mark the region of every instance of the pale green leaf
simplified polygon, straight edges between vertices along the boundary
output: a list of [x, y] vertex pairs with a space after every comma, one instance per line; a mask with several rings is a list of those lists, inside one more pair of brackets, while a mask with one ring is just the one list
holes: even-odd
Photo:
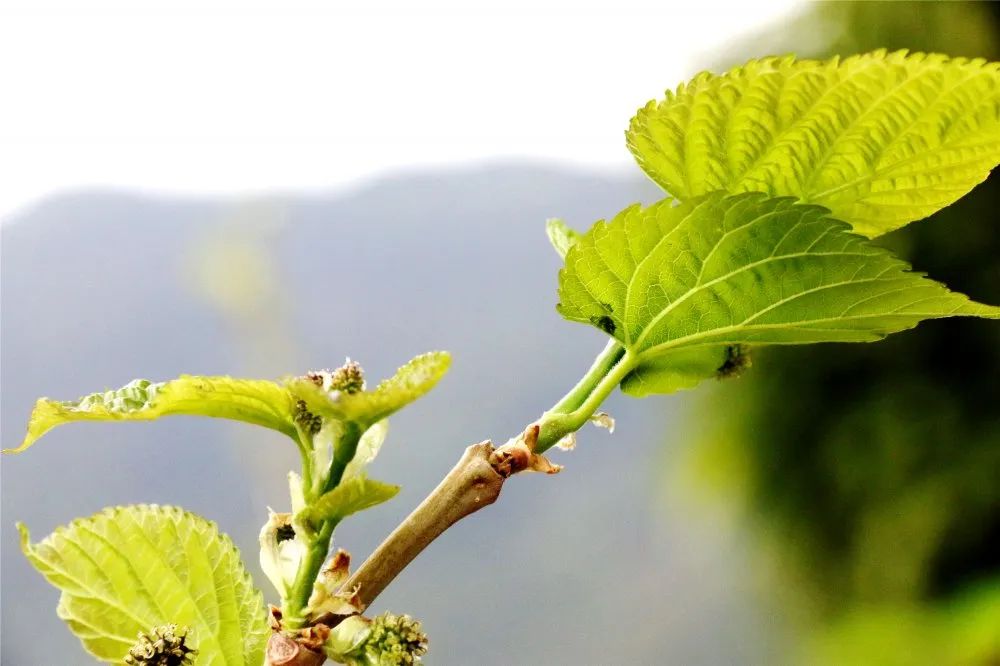
[[[622, 342], [631, 365], [653, 368], [669, 361], [662, 355], [692, 348], [710, 348], [709, 356], [682, 357], [684, 364], [695, 363], [695, 376], [711, 367], [710, 357], [729, 345], [874, 341], [928, 319], [955, 316], [1000, 317], [1000, 308], [979, 304], [909, 269], [908, 265], [830, 217], [822, 207], [794, 203], [791, 198], [770, 198], [757, 192], [728, 197], [719, 191], [679, 206], [668, 199], [649, 207], [631, 206], [609, 222], [597, 222], [568, 253], [565, 267], [560, 273], [559, 310], [567, 319], [593, 324]], [[683, 371], [673, 380], [687, 386], [691, 374]]]
[[24, 451], [53, 427], [75, 421], [151, 420], [168, 415], [190, 415], [226, 418], [271, 428], [295, 438], [296, 430], [293, 419], [294, 399], [285, 388], [271, 381], [185, 375], [175, 380], [155, 383], [142, 379], [134, 380], [120, 389], [91, 394], [76, 401], [61, 402], [43, 398], [37, 401], [30, 418], [27, 433], [21, 445], [15, 449], [5, 449], [5, 454]]
[[148, 633], [154, 627], [171, 623], [187, 629], [187, 643], [197, 650], [196, 663], [200, 666], [260, 666], [269, 630], [263, 597], [253, 584], [233, 543], [211, 522], [175, 507], [139, 505], [111, 508], [61, 528], [42, 541], [31, 545], [27, 528], [19, 524], [22, 550], [33, 566], [62, 593], [57, 612], [92, 655], [104, 662], [120, 663], [141, 632]]
[[350, 515], [375, 506], [393, 498], [400, 490], [399, 486], [383, 483], [360, 476], [345, 479], [334, 489], [324, 494], [295, 517], [295, 521], [307, 525], [318, 525], [325, 521], [337, 522]]
[[564, 258], [569, 250], [577, 241], [581, 234], [567, 225], [563, 220], [556, 218], [551, 218], [546, 221], [546, 232], [550, 242], [560, 258]]
[[376, 457], [388, 433], [388, 421], [384, 418], [367, 429], [361, 437], [358, 443], [355, 454], [345, 469], [342, 478], [347, 479], [362, 475], [367, 467]]
[[286, 385], [295, 397], [305, 402], [308, 410], [321, 416], [368, 426], [375, 424], [430, 391], [444, 375], [450, 366], [450, 355], [446, 352], [431, 352], [416, 357], [397, 370], [394, 376], [381, 382], [374, 390], [349, 393], [342, 391], [328, 391], [305, 376], [289, 380]]
[[873, 237], [927, 216], [957, 200], [985, 178], [1000, 159], [1000, 64], [938, 55], [876, 52], [822, 62], [785, 57], [754, 60], [723, 75], [702, 73], [658, 102], [650, 102], [633, 118], [626, 136], [629, 148], [648, 175], [677, 199], [684, 200], [719, 189], [735, 193], [759, 190], [775, 196], [790, 196], [831, 209], [833, 216], [851, 223], [858, 233]]

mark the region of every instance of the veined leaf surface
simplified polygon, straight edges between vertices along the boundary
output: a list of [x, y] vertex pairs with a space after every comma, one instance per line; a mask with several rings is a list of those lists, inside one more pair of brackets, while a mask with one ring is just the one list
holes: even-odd
[[104, 662], [121, 663], [140, 632], [147, 633], [154, 627], [172, 623], [187, 628], [187, 643], [197, 650], [195, 663], [208, 666], [260, 666], [269, 632], [263, 597], [254, 586], [233, 543], [213, 523], [175, 507], [140, 505], [107, 509], [89, 518], [76, 520], [33, 545], [26, 527], [19, 524], [22, 550], [32, 565], [62, 592], [57, 612], [92, 655]]
[[703, 73], [638, 111], [627, 132], [627, 144], [643, 170], [674, 197], [684, 201], [718, 189], [734, 193], [758, 191], [775, 196], [790, 196], [829, 208], [835, 218], [849, 222], [859, 234], [873, 237], [925, 217], [957, 200], [981, 181], [1000, 160], [1000, 64], [933, 54], [876, 51], [867, 54], [821, 62], [788, 57], [753, 60], [722, 75]]
[[[726, 346], [738, 344], [790, 344], [874, 341], [928, 319], [955, 316], [1000, 317], [1000, 308], [976, 303], [917, 273], [909, 272], [909, 265], [851, 231], [849, 225], [831, 218], [824, 208], [754, 193], [731, 196], [717, 192], [677, 206], [670, 198], [648, 207], [631, 206], [609, 222], [597, 222], [567, 253], [565, 268], [560, 272], [559, 311], [568, 319], [594, 325], [620, 341], [639, 372], [653, 372], [655, 359], [695, 348], [708, 348], [704, 355], [685, 354], [681, 360], [695, 368], [708, 368], [706, 360], [723, 353]], [[689, 385], [695, 379], [686, 372], [678, 384]]]
[[45, 398], [38, 400], [31, 415], [26, 436], [19, 448], [3, 450], [5, 453], [22, 452], [53, 427], [75, 421], [149, 420], [169, 415], [190, 415], [226, 418], [271, 428], [295, 438], [296, 432], [293, 417], [294, 399], [284, 387], [272, 381], [185, 375], [171, 381], [155, 383], [142, 379], [134, 380], [119, 389], [91, 394], [76, 401], [61, 402]]

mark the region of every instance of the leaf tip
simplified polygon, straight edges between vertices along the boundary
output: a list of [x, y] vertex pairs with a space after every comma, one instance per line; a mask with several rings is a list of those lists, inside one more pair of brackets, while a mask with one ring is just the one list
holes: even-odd
[[19, 534], [19, 540], [21, 551], [27, 555], [31, 548], [30, 539], [30, 530], [22, 521], [16, 521], [15, 526]]

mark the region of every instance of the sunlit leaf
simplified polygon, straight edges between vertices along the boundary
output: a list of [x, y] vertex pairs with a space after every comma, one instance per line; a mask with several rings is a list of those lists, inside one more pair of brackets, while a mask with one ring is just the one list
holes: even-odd
[[6, 454], [25, 450], [53, 427], [75, 421], [105, 421], [150, 420], [169, 415], [190, 415], [226, 418], [271, 428], [294, 438], [296, 433], [293, 417], [294, 400], [289, 392], [278, 384], [268, 381], [185, 375], [171, 381], [155, 383], [142, 379], [134, 380], [120, 389], [91, 394], [76, 401], [61, 402], [43, 398], [37, 401], [30, 418], [27, 433], [21, 445], [15, 449], [5, 449]]
[[594, 325], [623, 343], [631, 362], [647, 372], [631, 379], [630, 392], [647, 392], [640, 380], [650, 385], [649, 371], [662, 372], [671, 355], [690, 349], [708, 349], [705, 355], [674, 357], [682, 368], [674, 379], [658, 379], [680, 389], [708, 371], [727, 346], [741, 344], [789, 344], [874, 341], [928, 319], [955, 316], [1000, 317], [1000, 308], [976, 303], [909, 269], [908, 265], [835, 220], [821, 207], [794, 203], [791, 198], [769, 198], [757, 192], [733, 196], [715, 193], [678, 206], [668, 199], [647, 208], [632, 205], [609, 222], [597, 222], [568, 253], [565, 268], [560, 272], [559, 311], [568, 319]]
[[90, 653], [100, 660], [119, 664], [135, 642], [139, 632], [148, 633], [154, 627], [172, 623], [187, 629], [187, 644], [197, 650], [196, 664], [260, 666], [269, 631], [263, 597], [253, 584], [234, 545], [213, 523], [175, 507], [140, 505], [107, 509], [89, 518], [77, 520], [32, 545], [27, 528], [19, 524], [22, 550], [32, 565], [62, 592], [57, 612]]
[[381, 382], [374, 390], [349, 393], [342, 391], [328, 391], [305, 376], [288, 380], [287, 387], [295, 397], [304, 401], [310, 412], [329, 418], [361, 424], [367, 427], [380, 421], [430, 391], [444, 375], [450, 366], [450, 355], [446, 352], [432, 352], [415, 357], [396, 371], [394, 376]]
[[378, 505], [394, 497], [400, 490], [399, 486], [384, 483], [359, 476], [346, 478], [335, 488], [320, 497], [296, 516], [295, 521], [308, 525], [317, 525], [324, 521], [332, 521], [337, 522], [352, 514]]
[[388, 421], [383, 419], [367, 429], [360, 439], [354, 456], [343, 472], [343, 478], [348, 479], [363, 474], [366, 468], [376, 457], [388, 433]]
[[552, 218], [546, 221], [546, 232], [550, 242], [560, 258], [564, 258], [569, 250], [577, 241], [581, 234], [567, 225], [563, 220], [556, 218]]
[[647, 175], [681, 201], [716, 190], [735, 192], [761, 191], [776, 196], [788, 195], [829, 208], [835, 218], [849, 222], [858, 233], [872, 237], [925, 217], [960, 198], [982, 180], [1000, 160], [1000, 64], [945, 56], [880, 51], [822, 62], [787, 57], [754, 60], [723, 75], [702, 73], [661, 100], [648, 103], [633, 119], [627, 134], [628, 146]]

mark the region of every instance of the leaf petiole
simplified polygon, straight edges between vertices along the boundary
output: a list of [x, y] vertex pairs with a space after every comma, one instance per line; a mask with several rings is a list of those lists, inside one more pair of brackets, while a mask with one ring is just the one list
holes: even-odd
[[542, 453], [556, 444], [565, 436], [578, 430], [587, 423], [603, 402], [630, 372], [638, 366], [638, 358], [634, 353], [626, 350], [617, 341], [612, 340], [601, 353], [580, 382], [558, 403], [538, 420], [540, 430], [534, 453]]

